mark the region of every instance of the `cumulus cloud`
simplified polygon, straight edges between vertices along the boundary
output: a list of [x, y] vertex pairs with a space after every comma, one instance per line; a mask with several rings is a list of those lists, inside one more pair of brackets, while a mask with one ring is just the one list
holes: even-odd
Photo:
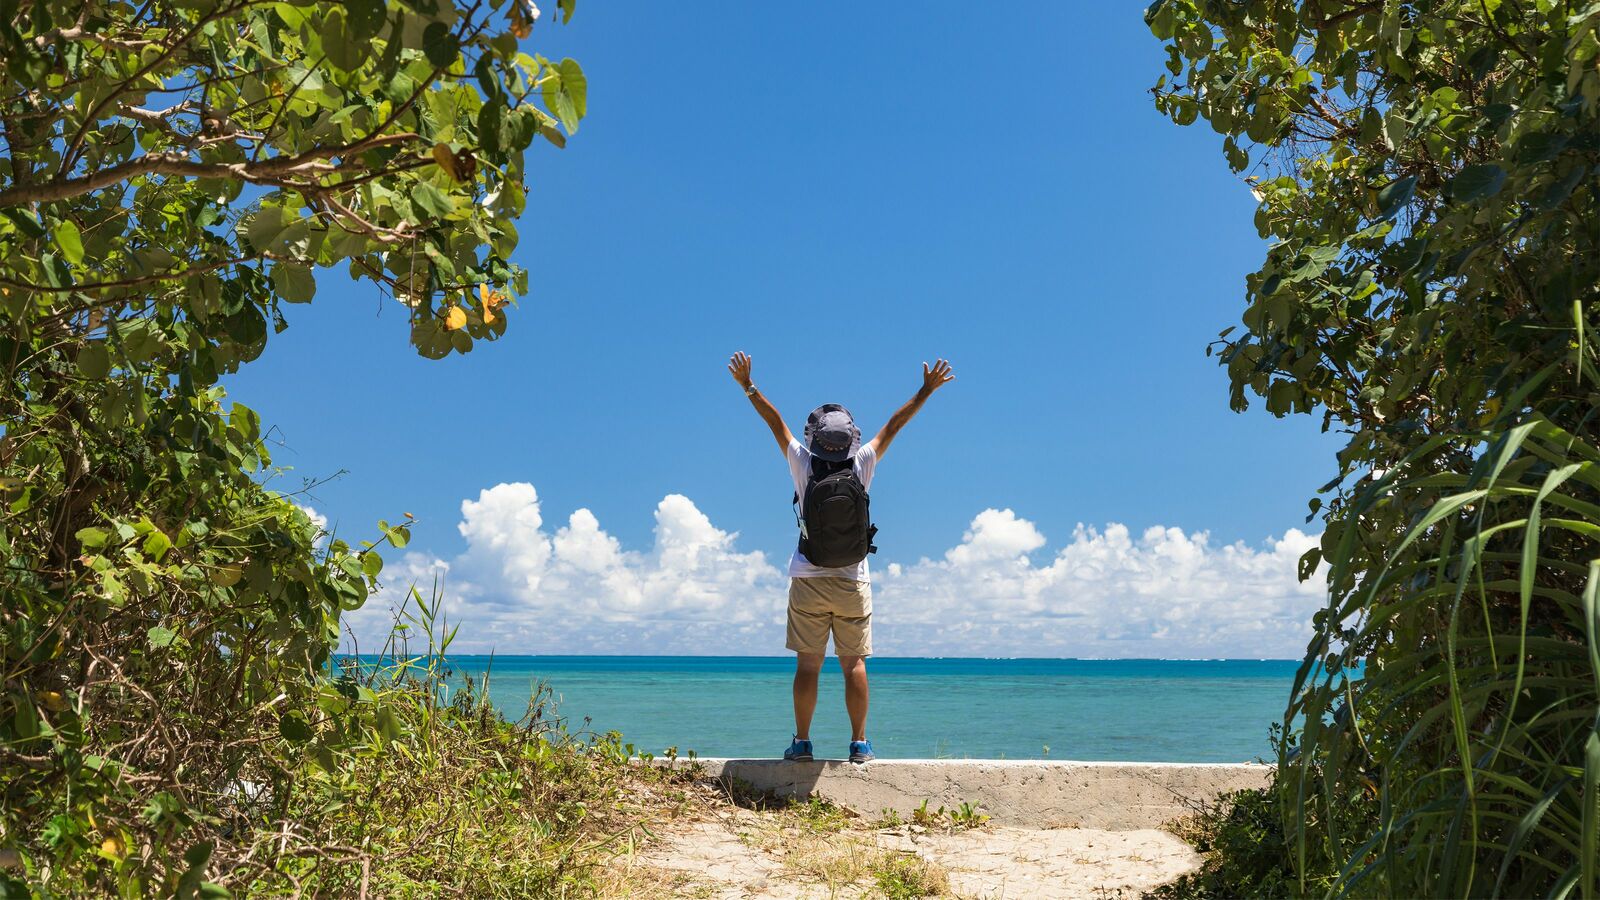
[[1151, 527], [1135, 538], [1125, 525], [1111, 524], [1101, 530], [1079, 524], [1068, 544], [1045, 560], [1032, 557], [1046, 542], [1033, 524], [1008, 510], [980, 512], [961, 542], [938, 559], [891, 567], [876, 587], [875, 613], [886, 612], [875, 626], [891, 643], [911, 646], [928, 655], [1070, 656], [1085, 657], [1299, 657], [1304, 651], [1311, 616], [1323, 603], [1320, 577], [1301, 583], [1296, 576], [1299, 557], [1319, 540], [1294, 529], [1258, 548], [1239, 543], [1215, 546], [1205, 532], [1188, 533], [1176, 528]]
[[[1303, 652], [1311, 615], [1321, 605], [1321, 580], [1297, 581], [1297, 561], [1318, 539], [1294, 529], [1261, 545], [1214, 545], [1207, 534], [1153, 526], [1135, 537], [1123, 524], [1076, 528], [1070, 541], [1052, 553], [1037, 525], [1011, 511], [990, 509], [978, 513], [958, 543], [939, 557], [909, 562], [874, 560], [875, 648], [884, 655], [1146, 657], [1297, 657]], [[547, 523], [536, 488], [527, 483], [505, 483], [461, 503], [464, 552], [449, 560], [414, 551], [391, 563], [384, 573], [385, 590], [346, 621], [365, 650], [387, 629], [389, 611], [414, 583], [425, 598], [438, 586], [444, 615], [461, 625], [455, 649], [469, 652], [538, 653], [783, 654], [786, 583], [779, 560], [737, 548], [737, 534], [717, 528], [686, 496], [669, 494], [656, 505], [653, 546], [646, 550], [628, 550], [586, 509], [577, 509], [558, 527]]]

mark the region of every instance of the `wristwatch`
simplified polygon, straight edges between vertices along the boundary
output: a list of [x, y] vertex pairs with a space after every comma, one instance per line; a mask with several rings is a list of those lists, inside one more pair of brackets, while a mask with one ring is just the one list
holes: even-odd
[[753, 396], [759, 389], [752, 383], [746, 387], [745, 392], [746, 396]]

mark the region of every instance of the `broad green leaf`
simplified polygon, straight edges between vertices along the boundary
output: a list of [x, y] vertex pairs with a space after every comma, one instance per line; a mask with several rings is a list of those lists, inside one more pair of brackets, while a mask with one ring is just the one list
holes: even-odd
[[413, 201], [421, 210], [432, 216], [442, 218], [451, 214], [454, 210], [454, 205], [452, 200], [431, 183], [426, 181], [418, 181], [413, 188], [411, 195]]
[[3, 215], [25, 235], [30, 238], [41, 238], [46, 233], [33, 214], [26, 210], [14, 208], [0, 209], [0, 215]]
[[1491, 163], [1466, 166], [1454, 179], [1451, 186], [1453, 198], [1459, 202], [1468, 202], [1493, 196], [1500, 190], [1505, 181], [1506, 173], [1499, 165]]
[[161, 562], [172, 546], [172, 542], [164, 532], [158, 529], [150, 530], [142, 546], [142, 550], [145, 555], [155, 562]]
[[110, 354], [104, 341], [92, 341], [84, 344], [78, 353], [76, 364], [79, 374], [86, 378], [95, 380], [104, 379], [110, 372]]
[[384, 0], [346, 0], [345, 4], [350, 37], [357, 42], [365, 43], [378, 36], [386, 21], [386, 6]]
[[1409, 203], [1413, 197], [1417, 182], [1416, 175], [1410, 175], [1395, 180], [1380, 190], [1378, 195], [1379, 219], [1390, 219]]
[[455, 35], [448, 26], [441, 22], [432, 22], [423, 32], [423, 50], [429, 62], [438, 68], [447, 68], [459, 57], [459, 43]]
[[560, 63], [552, 67], [542, 86], [542, 94], [546, 107], [570, 133], [576, 133], [579, 122], [586, 110], [586, 78], [575, 60], [565, 59]]
[[562, 92], [569, 96], [577, 118], [582, 119], [586, 114], [587, 81], [579, 63], [573, 58], [564, 58], [556, 67], [561, 75], [560, 83]]
[[302, 303], [309, 302], [315, 297], [316, 283], [311, 267], [299, 263], [289, 262], [279, 262], [272, 268], [272, 282], [279, 296], [286, 301], [293, 303]]
[[384, 745], [401, 739], [403, 732], [399, 719], [388, 705], [381, 705], [375, 713], [375, 724]]
[[304, 743], [312, 739], [313, 733], [307, 723], [298, 715], [291, 713], [279, 717], [279, 732], [284, 739], [296, 744]]
[[274, 205], [262, 208], [251, 216], [246, 232], [246, 236], [252, 245], [259, 250], [270, 249], [278, 237], [288, 226], [293, 219], [288, 210]]
[[172, 646], [177, 639], [177, 633], [165, 626], [157, 625], [149, 628], [147, 632], [148, 643], [152, 648], [162, 649]]
[[368, 50], [368, 42], [354, 34], [342, 8], [336, 6], [330, 9], [323, 21], [320, 33], [324, 52], [329, 62], [343, 71], [350, 72], [359, 69], [365, 60]]
[[84, 258], [84, 249], [81, 235], [78, 228], [73, 222], [66, 220], [61, 220], [54, 226], [54, 236], [56, 244], [63, 258], [74, 265], [81, 264]]
[[110, 532], [105, 529], [93, 527], [81, 528], [75, 533], [75, 537], [81, 545], [87, 548], [98, 548], [105, 545], [110, 536]]

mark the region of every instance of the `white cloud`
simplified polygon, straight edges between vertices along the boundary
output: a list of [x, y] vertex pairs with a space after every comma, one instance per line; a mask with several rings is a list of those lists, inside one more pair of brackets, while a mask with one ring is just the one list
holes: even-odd
[[1046, 543], [1035, 527], [1010, 511], [980, 512], [962, 541], [940, 559], [893, 567], [876, 587], [875, 614], [884, 610], [879, 630], [890, 642], [916, 647], [921, 655], [960, 655], [1123, 657], [1298, 657], [1303, 653], [1311, 616], [1322, 605], [1322, 579], [1298, 582], [1297, 561], [1318, 539], [1293, 529], [1262, 547], [1234, 544], [1214, 547], [1205, 532], [1187, 534], [1176, 528], [1151, 527], [1135, 539], [1124, 525], [1110, 524], [1103, 530], [1078, 525], [1071, 542], [1048, 559], [1035, 562], [1029, 555]]
[[[877, 652], [887, 655], [1145, 657], [1300, 657], [1312, 614], [1323, 603], [1320, 577], [1302, 584], [1295, 576], [1298, 558], [1318, 540], [1295, 529], [1260, 546], [1212, 544], [1207, 534], [1153, 526], [1135, 538], [1125, 526], [1077, 527], [1070, 542], [1051, 554], [1037, 526], [1008, 509], [979, 512], [958, 544], [936, 559], [874, 562], [874, 627]], [[461, 626], [455, 649], [468, 652], [541, 653], [783, 654], [785, 578], [779, 565], [760, 551], [740, 552], [736, 533], [718, 529], [686, 496], [669, 494], [656, 506], [653, 547], [628, 551], [585, 509], [576, 510], [560, 527], [548, 527], [536, 489], [526, 482], [497, 485], [462, 503], [461, 533], [468, 549], [449, 561], [414, 551], [391, 563], [384, 573], [385, 590], [347, 620], [367, 650], [389, 622], [387, 610], [414, 581], [426, 597], [436, 580], [442, 589], [444, 613]]]

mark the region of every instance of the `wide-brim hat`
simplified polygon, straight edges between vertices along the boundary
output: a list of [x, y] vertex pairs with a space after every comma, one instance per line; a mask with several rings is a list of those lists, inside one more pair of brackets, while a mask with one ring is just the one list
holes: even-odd
[[821, 406], [810, 413], [804, 431], [804, 439], [808, 449], [813, 456], [830, 461], [838, 462], [853, 458], [861, 447], [860, 432], [848, 410], [841, 405], [830, 403]]

